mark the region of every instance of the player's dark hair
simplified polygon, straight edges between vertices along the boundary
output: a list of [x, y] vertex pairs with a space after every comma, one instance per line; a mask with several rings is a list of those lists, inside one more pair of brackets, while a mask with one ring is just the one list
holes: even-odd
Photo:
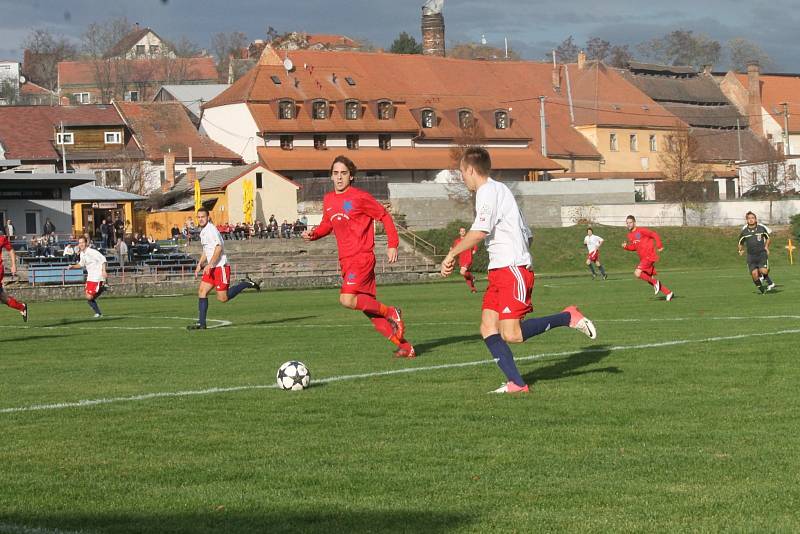
[[89, 239], [88, 236], [84, 235], [82, 235], [78, 237], [78, 241], [83, 240], [88, 244], [89, 243]]
[[210, 216], [210, 213], [208, 209], [204, 207], [199, 208], [197, 211], [198, 214], [202, 212], [206, 213], [207, 216]]
[[351, 180], [355, 179], [355, 176], [357, 172], [357, 168], [354, 162], [349, 158], [343, 155], [338, 155], [333, 161], [331, 165], [330, 170], [331, 176], [333, 172], [333, 167], [338, 163], [342, 163], [347, 167], [350, 173]]
[[745, 218], [746, 217], [750, 215], [753, 215], [757, 220], [757, 217], [755, 213], [751, 211], [749, 211], [745, 214]]
[[481, 176], [488, 176], [491, 171], [491, 158], [489, 153], [485, 148], [477, 146], [472, 146], [465, 149], [461, 158], [461, 162], [464, 166], [471, 167]]
[[629, 219], [635, 222], [636, 220], [636, 218], [632, 215], [628, 215], [626, 218], [626, 220]]
[[592, 231], [593, 234], [593, 228], [591, 227], [587, 227], [587, 231]]

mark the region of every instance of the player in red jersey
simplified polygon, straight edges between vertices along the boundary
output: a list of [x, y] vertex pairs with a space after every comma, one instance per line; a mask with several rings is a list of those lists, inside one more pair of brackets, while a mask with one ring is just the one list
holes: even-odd
[[391, 216], [369, 193], [352, 186], [357, 170], [355, 164], [347, 157], [340, 155], [335, 158], [331, 167], [331, 174], [334, 190], [326, 194], [323, 201], [323, 214], [321, 224], [314, 229], [303, 231], [302, 238], [308, 241], [317, 240], [333, 232], [337, 241], [340, 265], [343, 278], [339, 301], [344, 307], [362, 311], [372, 322], [377, 331], [396, 345], [395, 357], [412, 358], [416, 356], [413, 346], [404, 338], [405, 329], [400, 308], [384, 304], [376, 300], [374, 237], [373, 221], [378, 220], [382, 222], [388, 239], [387, 256], [389, 263], [397, 262], [399, 237]]
[[659, 258], [657, 252], [663, 251], [663, 245], [660, 236], [655, 232], [646, 228], [638, 227], [634, 215], [629, 215], [626, 219], [626, 225], [628, 230], [627, 239], [622, 245], [625, 250], [637, 252], [640, 260], [634, 272], [634, 276], [647, 282], [653, 287], [656, 295], [661, 291], [666, 297], [666, 301], [671, 301], [675, 294], [656, 278], [657, 273], [655, 265]]
[[25, 323], [28, 319], [28, 307], [25, 303], [18, 301], [4, 291], [3, 285], [4, 269], [2, 251], [8, 251], [10, 259], [10, 271], [12, 276], [16, 276], [17, 270], [16, 254], [8, 238], [4, 235], [0, 235], [0, 301], [9, 307], [19, 311]]
[[[478, 247], [476, 244], [475, 246], [462, 252], [458, 256], [458, 260], [460, 268], [460, 273], [464, 278], [472, 293], [476, 293], [477, 289], [474, 283], [474, 277], [472, 274], [470, 269], [473, 261], [473, 255], [478, 252]], [[459, 230], [459, 237], [454, 240], [451, 250], [457, 246], [466, 235], [466, 229], [462, 226]]]

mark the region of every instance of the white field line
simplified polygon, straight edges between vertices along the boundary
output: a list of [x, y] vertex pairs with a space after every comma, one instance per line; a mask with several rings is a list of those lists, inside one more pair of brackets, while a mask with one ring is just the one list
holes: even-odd
[[44, 528], [23, 526], [14, 524], [0, 523], [0, 532], [7, 534], [85, 534], [85, 531], [68, 531], [57, 529]]
[[[157, 319], [180, 320], [196, 322], [197, 318], [175, 317], [154, 317], [132, 316], [116, 316], [106, 315], [102, 318], [98, 318], [92, 326], [81, 326], [66, 324], [61, 325], [39, 326], [31, 326], [25, 325], [21, 326], [5, 325], [0, 325], [0, 328], [19, 329], [48, 329], [88, 330], [97, 332], [99, 330], [165, 330], [183, 329], [186, 327], [157, 325], [149, 326], [121, 326], [104, 324], [104, 319], [126, 318], [139, 319]], [[233, 324], [231, 321], [215, 319], [207, 319], [207, 322], [218, 324], [209, 325], [207, 329], [212, 329], [231, 326]]]
[[[124, 397], [117, 397], [48, 404], [40, 404], [0, 409], [0, 414], [88, 407], [106, 404], [141, 401], [160, 398], [186, 397], [262, 389], [277, 389], [276, 383], [268, 385], [251, 385], [171, 392], [160, 392]], [[532, 361], [590, 353], [636, 350], [693, 344], [697, 344], [726, 341], [758, 337], [776, 336], [800, 333], [800, 329], [788, 329], [773, 332], [755, 333], [712, 337], [697, 339], [687, 339], [632, 345], [620, 345], [609, 347], [586, 348], [579, 350], [544, 353], [516, 358], [517, 361]], [[474, 361], [398, 369], [358, 374], [334, 376], [314, 380], [320, 384], [437, 370], [459, 368], [482, 365], [493, 363], [492, 359], [483, 359]]]

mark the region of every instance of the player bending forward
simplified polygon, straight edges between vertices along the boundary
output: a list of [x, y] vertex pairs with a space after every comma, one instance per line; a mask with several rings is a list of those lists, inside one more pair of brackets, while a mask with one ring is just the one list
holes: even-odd
[[[476, 293], [477, 289], [474, 283], [474, 277], [471, 271], [471, 267], [473, 260], [473, 255], [477, 253], [478, 247], [476, 246], [462, 252], [458, 256], [458, 260], [460, 268], [460, 274], [465, 280], [472, 293]], [[462, 227], [463, 228], [459, 228], [459, 237], [455, 239], [452, 246], [457, 246], [466, 234], [466, 229]]]
[[508, 343], [519, 343], [557, 327], [568, 326], [576, 329], [593, 339], [598, 337], [593, 323], [574, 306], [569, 306], [560, 313], [544, 317], [522, 320], [531, 310], [531, 295], [534, 283], [529, 247], [532, 236], [513, 196], [507, 186], [490, 178], [491, 162], [489, 153], [481, 147], [470, 147], [465, 151], [460, 163], [461, 175], [468, 189], [476, 193], [476, 218], [469, 232], [448, 254], [442, 263], [441, 274], [446, 277], [452, 273], [456, 256], [485, 240], [489, 258], [488, 286], [483, 300], [480, 332], [488, 349], [508, 380], [493, 393], [529, 392], [529, 388], [517, 368]]
[[260, 283], [252, 280], [247, 276], [233, 287], [229, 287], [231, 270], [225, 254], [222, 236], [216, 227], [210, 220], [210, 215], [208, 209], [202, 208], [197, 211], [198, 224], [201, 228], [200, 237], [202, 252], [195, 271], [195, 279], [202, 271], [202, 277], [198, 292], [199, 300], [198, 304], [199, 314], [197, 322], [186, 327], [190, 330], [201, 330], [207, 328], [206, 322], [208, 307], [208, 295], [212, 288], [216, 289], [218, 302], [226, 302], [234, 298], [245, 289], [254, 288], [260, 292]]
[[657, 273], [655, 265], [659, 258], [657, 252], [663, 251], [663, 245], [660, 236], [655, 232], [646, 228], [638, 227], [634, 215], [629, 215], [626, 219], [626, 225], [628, 230], [627, 239], [622, 245], [625, 250], [637, 252], [640, 260], [634, 271], [634, 276], [643, 280], [652, 286], [656, 295], [661, 291], [666, 297], [666, 301], [671, 301], [675, 294], [656, 278]]
[[584, 244], [587, 248], [588, 252], [586, 263], [592, 275], [592, 280], [596, 279], [595, 265], [597, 266], [604, 281], [608, 278], [605, 272], [604, 268], [599, 259], [599, 249], [605, 241], [599, 236], [594, 234], [592, 228], [587, 228], [587, 234], [584, 240]]
[[94, 317], [98, 318], [102, 317], [102, 313], [97, 303], [96, 299], [102, 295], [107, 289], [105, 283], [107, 279], [107, 273], [106, 269], [107, 261], [104, 255], [97, 250], [89, 246], [88, 237], [82, 236], [78, 240], [78, 248], [80, 256], [78, 264], [68, 266], [68, 269], [86, 269], [87, 273], [85, 285], [85, 296], [90, 307], [95, 313]]
[[11, 275], [16, 277], [17, 267], [16, 254], [8, 238], [4, 235], [0, 235], [0, 301], [7, 306], [20, 312], [25, 323], [28, 319], [28, 307], [25, 303], [18, 301], [14, 298], [6, 293], [3, 287], [4, 269], [2, 251], [4, 250], [8, 252], [11, 262], [10, 267]]
[[747, 263], [754, 283], [761, 293], [774, 289], [775, 284], [769, 276], [769, 247], [771, 239], [769, 229], [765, 226], [758, 223], [756, 215], [752, 212], [746, 212], [746, 224], [741, 231], [738, 243], [738, 252], [740, 256], [747, 250]]
[[388, 240], [387, 256], [389, 264], [397, 261], [399, 240], [397, 231], [390, 214], [368, 193], [351, 185], [358, 169], [349, 158], [340, 155], [334, 159], [330, 171], [334, 190], [326, 194], [323, 200], [323, 214], [321, 223], [313, 230], [307, 230], [302, 233], [303, 240], [314, 241], [333, 232], [337, 241], [339, 260], [343, 279], [340, 294], [340, 304], [347, 308], [362, 311], [370, 320], [378, 332], [392, 342], [397, 348], [394, 352], [395, 358], [416, 358], [414, 347], [404, 338], [405, 332], [401, 309], [376, 301], [374, 238], [373, 220], [382, 221]]

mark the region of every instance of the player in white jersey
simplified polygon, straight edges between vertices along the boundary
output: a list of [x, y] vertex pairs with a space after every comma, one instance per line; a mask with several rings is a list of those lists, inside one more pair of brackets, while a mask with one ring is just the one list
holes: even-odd
[[107, 270], [106, 272], [107, 261], [104, 255], [97, 250], [89, 246], [88, 237], [82, 236], [78, 240], [78, 248], [80, 256], [79, 263], [67, 267], [70, 269], [86, 269], [87, 275], [85, 285], [85, 295], [88, 304], [95, 313], [94, 317], [98, 318], [102, 317], [102, 313], [98, 305], [96, 299], [106, 291]]
[[567, 307], [561, 313], [545, 317], [522, 320], [531, 309], [531, 296], [534, 280], [529, 249], [532, 235], [514, 198], [507, 186], [490, 178], [491, 162], [489, 152], [480, 147], [469, 147], [463, 154], [460, 164], [462, 178], [469, 190], [476, 193], [476, 218], [470, 230], [458, 244], [452, 248], [442, 263], [441, 274], [446, 277], [451, 274], [458, 254], [473, 247], [484, 240], [489, 254], [489, 284], [483, 300], [480, 332], [490, 352], [508, 380], [493, 393], [529, 392], [528, 387], [518, 370], [508, 343], [519, 343], [559, 326], [567, 326], [577, 329], [592, 339], [597, 336], [593, 323], [574, 306]]
[[201, 228], [200, 237], [202, 251], [200, 259], [195, 270], [195, 279], [202, 272], [202, 277], [198, 293], [199, 301], [198, 307], [199, 311], [198, 321], [186, 328], [190, 330], [206, 329], [206, 319], [208, 307], [208, 294], [212, 288], [216, 289], [218, 302], [226, 302], [232, 299], [245, 289], [254, 288], [259, 292], [261, 282], [252, 281], [249, 276], [234, 286], [230, 288], [230, 268], [224, 250], [223, 238], [217, 228], [210, 220], [209, 211], [202, 207], [197, 213], [198, 222]]
[[604, 242], [603, 238], [593, 233], [593, 230], [590, 226], [587, 230], [587, 234], [584, 240], [584, 244], [587, 248], [588, 252], [586, 260], [586, 264], [591, 272], [593, 281], [596, 278], [595, 265], [597, 266], [604, 281], [608, 278], [605, 272], [604, 268], [599, 259], [599, 250]]

